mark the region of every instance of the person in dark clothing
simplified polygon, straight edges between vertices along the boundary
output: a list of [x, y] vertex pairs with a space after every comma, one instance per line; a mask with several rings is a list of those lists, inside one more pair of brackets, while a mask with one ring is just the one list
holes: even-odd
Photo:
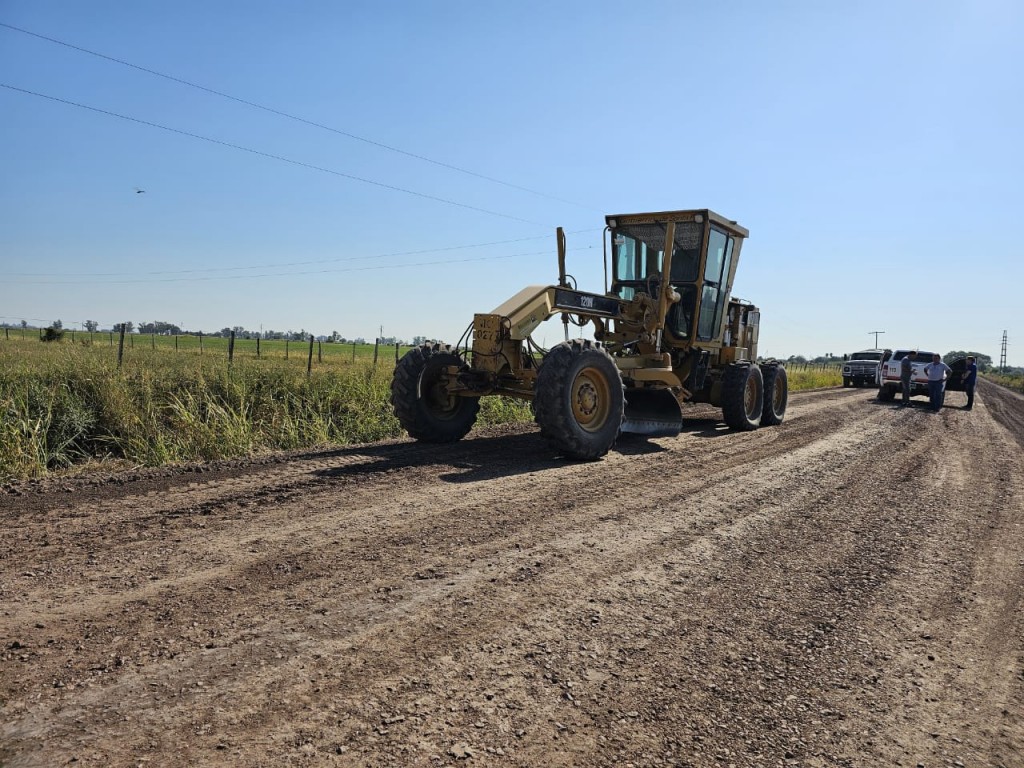
[[973, 406], [975, 389], [977, 378], [977, 369], [976, 358], [973, 356], [968, 356], [963, 382], [965, 391], [967, 396], [967, 403], [964, 409], [971, 410]]
[[913, 364], [916, 359], [917, 353], [915, 350], [911, 350], [900, 360], [900, 370], [902, 390], [902, 406], [910, 406], [911, 388], [911, 381], [913, 373]]

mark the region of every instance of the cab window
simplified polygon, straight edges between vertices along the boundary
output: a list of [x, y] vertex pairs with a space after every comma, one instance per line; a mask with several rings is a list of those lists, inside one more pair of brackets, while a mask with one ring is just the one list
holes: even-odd
[[721, 326], [722, 317], [727, 300], [726, 284], [731, 266], [734, 239], [719, 229], [712, 228], [709, 236], [707, 257], [704, 275], [704, 283], [701, 295], [700, 314], [697, 331], [697, 338], [701, 340], [709, 340], [715, 337], [717, 329]]
[[637, 290], [647, 291], [648, 279], [660, 274], [663, 261], [666, 230], [665, 224], [646, 224], [618, 228], [613, 231], [613, 281], [612, 290], [623, 299], [631, 299]]

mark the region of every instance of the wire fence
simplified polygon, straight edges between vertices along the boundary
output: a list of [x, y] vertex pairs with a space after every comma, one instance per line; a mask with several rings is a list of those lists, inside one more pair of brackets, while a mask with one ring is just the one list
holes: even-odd
[[[413, 345], [378, 339], [371, 343], [355, 341], [333, 341], [309, 337], [298, 339], [265, 339], [251, 336], [191, 334], [130, 333], [124, 333], [122, 354], [140, 348], [187, 354], [221, 356], [233, 361], [236, 357], [271, 358], [322, 363], [326, 357], [333, 362], [349, 361], [353, 363], [363, 360], [378, 363], [393, 359], [396, 363]], [[105, 346], [115, 350], [122, 347], [120, 331], [92, 331], [64, 329], [61, 339], [64, 343], [81, 344], [91, 346]], [[803, 362], [780, 360], [789, 372], [825, 372], [841, 369], [843, 362], [840, 358], [826, 361]], [[4, 340], [26, 340], [43, 339], [47, 329], [31, 327], [4, 327], [2, 331]]]
[[[344, 363], [371, 362], [375, 365], [398, 361], [411, 345], [378, 339], [371, 343], [355, 341], [329, 341], [311, 336], [299, 339], [270, 339], [237, 336], [232, 332], [229, 336], [197, 334], [145, 334], [116, 331], [88, 331], [68, 329], [51, 339], [53, 343], [98, 348], [109, 348], [120, 366], [125, 356], [139, 350], [225, 359], [230, 363], [238, 359], [276, 359], [304, 363], [310, 370], [314, 363]], [[1, 340], [13, 343], [47, 341], [47, 328], [2, 328]]]
[[843, 364], [843, 360], [835, 360], [827, 362], [789, 362], [782, 359], [782, 363], [788, 371], [794, 372], [799, 371], [818, 371], [841, 370]]

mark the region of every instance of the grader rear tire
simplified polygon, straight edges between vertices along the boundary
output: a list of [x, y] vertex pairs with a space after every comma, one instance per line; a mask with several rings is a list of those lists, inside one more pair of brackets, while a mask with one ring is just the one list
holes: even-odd
[[763, 380], [764, 400], [762, 413], [761, 426], [774, 426], [782, 423], [788, 403], [788, 377], [785, 368], [777, 363], [760, 366]]
[[417, 347], [405, 354], [396, 366], [391, 385], [391, 404], [400, 423], [410, 436], [419, 441], [431, 443], [445, 443], [458, 441], [468, 433], [475, 422], [480, 405], [479, 398], [449, 395], [444, 389], [443, 372], [447, 366], [467, 367], [448, 345], [434, 344]]
[[594, 342], [574, 340], [557, 345], [545, 356], [537, 375], [534, 399], [535, 418], [542, 435], [557, 453], [574, 460], [592, 461], [604, 456], [616, 441], [622, 426], [625, 399], [621, 376], [612, 358], [604, 348]]
[[724, 420], [729, 428], [738, 431], [753, 431], [761, 425], [764, 405], [764, 385], [761, 369], [756, 365], [747, 362], [731, 364], [725, 371], [722, 384], [722, 407]]

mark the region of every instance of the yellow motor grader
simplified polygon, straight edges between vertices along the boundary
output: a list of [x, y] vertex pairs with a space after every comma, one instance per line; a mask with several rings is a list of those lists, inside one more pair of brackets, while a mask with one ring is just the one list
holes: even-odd
[[[540, 431], [557, 452], [573, 460], [595, 460], [607, 453], [622, 432], [656, 435], [677, 435], [682, 428], [682, 402], [706, 402], [722, 408], [725, 423], [735, 431], [782, 423], [788, 400], [787, 372], [779, 362], [756, 363], [760, 311], [752, 304], [729, 296], [747, 230], [708, 209], [606, 216], [604, 239], [606, 292], [600, 294], [578, 290], [565, 265], [565, 238], [561, 228], [557, 231], [559, 284], [527, 287], [488, 314], [478, 314], [457, 345], [428, 344], [412, 349], [396, 364], [391, 387], [391, 402], [402, 427], [416, 440], [442, 443], [460, 440], [474, 424], [482, 395], [502, 395], [530, 400]], [[560, 313], [567, 340], [545, 351], [530, 336], [542, 322]], [[569, 340], [569, 326], [593, 326], [593, 340]]]

